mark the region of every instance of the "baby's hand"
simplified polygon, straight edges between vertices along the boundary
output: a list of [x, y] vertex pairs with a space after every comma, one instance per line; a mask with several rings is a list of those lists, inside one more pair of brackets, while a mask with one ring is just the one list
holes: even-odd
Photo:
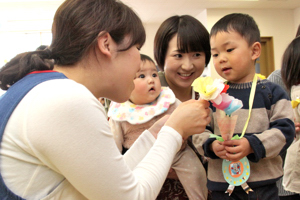
[[218, 157], [223, 159], [227, 159], [226, 154], [227, 153], [225, 149], [225, 146], [222, 144], [224, 143], [217, 140], [215, 140], [211, 145], [211, 149]]
[[235, 162], [241, 159], [246, 156], [247, 156], [251, 153], [253, 153], [253, 150], [250, 145], [248, 140], [245, 138], [241, 138], [243, 139], [236, 140], [232, 140], [224, 141], [223, 144], [225, 146], [225, 150], [227, 151], [226, 155], [226, 159], [231, 161]]

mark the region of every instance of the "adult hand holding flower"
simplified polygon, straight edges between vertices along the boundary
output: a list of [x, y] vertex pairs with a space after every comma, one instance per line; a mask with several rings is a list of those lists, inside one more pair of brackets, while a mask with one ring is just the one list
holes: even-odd
[[223, 110], [225, 111], [226, 115], [230, 116], [236, 111], [243, 107], [242, 101], [238, 100], [233, 97], [226, 94], [227, 90], [229, 87], [228, 85], [224, 83], [221, 79], [216, 79], [214, 80], [210, 77], [200, 77], [196, 79], [195, 80], [192, 85], [195, 91], [199, 93], [201, 99], [207, 100], [212, 102], [214, 107], [218, 109]]

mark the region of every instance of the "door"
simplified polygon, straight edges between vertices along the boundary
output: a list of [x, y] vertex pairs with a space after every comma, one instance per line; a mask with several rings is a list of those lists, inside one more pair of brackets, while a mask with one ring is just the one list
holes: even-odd
[[274, 56], [273, 41], [273, 37], [261, 37], [261, 56], [257, 59], [256, 64], [256, 73], [259, 73], [267, 77], [269, 76], [269, 74], [273, 72], [275, 68], [274, 65]]

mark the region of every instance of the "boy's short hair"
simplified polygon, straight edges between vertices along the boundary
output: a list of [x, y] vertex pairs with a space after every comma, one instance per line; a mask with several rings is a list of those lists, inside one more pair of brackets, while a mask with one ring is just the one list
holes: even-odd
[[170, 40], [177, 34], [178, 38], [178, 49], [181, 53], [194, 52], [205, 52], [205, 61], [206, 65], [209, 63], [211, 55], [210, 49], [209, 34], [207, 30], [200, 21], [193, 17], [189, 15], [175, 15], [170, 17], [163, 22], [160, 26], [155, 36], [154, 43], [154, 56], [158, 66], [163, 72], [164, 70], [165, 58]]
[[217, 22], [212, 28], [210, 33], [210, 37], [214, 37], [217, 33], [221, 32], [225, 32], [234, 31], [238, 33], [248, 42], [249, 46], [256, 42], [260, 42], [260, 32], [258, 27], [254, 19], [250, 15], [241, 13], [233, 13], [225, 16], [218, 21]]

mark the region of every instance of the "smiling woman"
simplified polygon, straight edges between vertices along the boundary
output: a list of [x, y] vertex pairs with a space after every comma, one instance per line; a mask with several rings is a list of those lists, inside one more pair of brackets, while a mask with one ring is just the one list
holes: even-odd
[[172, 16], [164, 21], [159, 28], [156, 34], [154, 44], [154, 54], [159, 68], [164, 72], [160, 74], [162, 85], [170, 87], [180, 101], [185, 101], [194, 98], [195, 94], [192, 89], [192, 82], [202, 74], [204, 69], [209, 62], [211, 54], [210, 52], [209, 35], [206, 29], [198, 20], [191, 16], [184, 15], [182, 16]]
[[[181, 16], [173, 16], [165, 20], [160, 26], [155, 36], [154, 47], [154, 55], [159, 68], [162, 70], [159, 75], [162, 86], [168, 86], [174, 93], [177, 99], [183, 102], [192, 99], [198, 99], [199, 95], [193, 90], [192, 85], [193, 81], [201, 75], [204, 69], [209, 62], [211, 54], [210, 52], [209, 35], [206, 29], [198, 20], [191, 16], [187, 15]], [[176, 198], [183, 199], [187, 199], [185, 192], [179, 180], [176, 180], [176, 174], [170, 173], [163, 187], [163, 189], [157, 199], [172, 199]], [[207, 199], [208, 191], [206, 187], [206, 173], [202, 164], [198, 169], [201, 176], [201, 199]], [[190, 141], [189, 145], [193, 148], [193, 145]]]

